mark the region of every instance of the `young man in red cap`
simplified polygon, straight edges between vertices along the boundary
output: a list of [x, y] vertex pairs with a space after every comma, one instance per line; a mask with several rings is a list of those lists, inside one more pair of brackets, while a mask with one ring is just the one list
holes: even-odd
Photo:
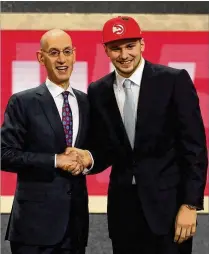
[[[91, 174], [98, 173], [112, 165], [108, 194], [108, 219], [109, 235], [112, 241], [114, 254], [190, 254], [192, 250], [192, 239], [196, 230], [197, 209], [202, 211], [208, 161], [207, 156], [205, 132], [196, 91], [192, 81], [186, 70], [180, 70], [148, 62], [142, 56], [145, 46], [140, 27], [132, 17], [117, 17], [106, 22], [103, 29], [103, 42], [106, 53], [115, 67], [114, 71], [89, 86], [88, 93], [92, 115], [92, 132], [91, 141], [94, 164]], [[81, 155], [83, 150], [77, 150]]]

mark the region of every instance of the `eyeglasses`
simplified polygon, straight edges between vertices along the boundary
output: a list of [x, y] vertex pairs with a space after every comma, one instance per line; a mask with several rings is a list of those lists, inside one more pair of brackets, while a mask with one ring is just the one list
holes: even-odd
[[48, 50], [50, 51], [46, 51], [42, 49], [42, 51], [46, 53], [50, 56], [53, 57], [58, 57], [62, 51], [65, 56], [69, 56], [72, 55], [72, 54], [75, 49], [76, 48], [67, 48], [63, 50], [54, 49]]

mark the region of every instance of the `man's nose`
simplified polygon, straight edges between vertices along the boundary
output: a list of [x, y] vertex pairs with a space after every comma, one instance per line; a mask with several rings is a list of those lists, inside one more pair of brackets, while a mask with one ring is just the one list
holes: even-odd
[[60, 52], [60, 53], [57, 60], [59, 63], [64, 63], [66, 60], [66, 58], [64, 54], [62, 53], [64, 52]]
[[120, 54], [121, 59], [125, 60], [126, 59], [128, 58], [128, 54], [127, 50], [123, 49], [121, 51], [121, 56]]

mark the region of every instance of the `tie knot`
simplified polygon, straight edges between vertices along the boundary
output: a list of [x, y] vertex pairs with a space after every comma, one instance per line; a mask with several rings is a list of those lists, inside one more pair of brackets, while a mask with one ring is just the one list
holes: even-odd
[[68, 96], [70, 92], [69, 91], [66, 91], [62, 92], [62, 94], [64, 98], [68, 98]]
[[124, 88], [129, 88], [130, 90], [131, 86], [131, 80], [129, 79], [125, 79], [124, 83], [123, 84]]

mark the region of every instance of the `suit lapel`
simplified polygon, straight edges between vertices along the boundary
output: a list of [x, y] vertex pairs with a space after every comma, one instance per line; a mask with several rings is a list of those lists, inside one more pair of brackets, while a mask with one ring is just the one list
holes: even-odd
[[[145, 60], [145, 64], [142, 76], [141, 84], [138, 101], [137, 112], [137, 116], [135, 132], [135, 136], [134, 151], [140, 145], [140, 141], [143, 137], [143, 128], [146, 128], [146, 124], [148, 116], [149, 108], [152, 103], [152, 93], [154, 82], [154, 75], [155, 73], [152, 67], [152, 64]], [[111, 123], [115, 131], [117, 137], [122, 146], [125, 146], [129, 152], [133, 150], [132, 149], [125, 129], [121, 116], [117, 103], [114, 92], [113, 86], [115, 79], [115, 71], [109, 74], [104, 82], [104, 87], [106, 88], [104, 92], [104, 110], [107, 109], [107, 113], [110, 119], [111, 119]]]
[[83, 134], [85, 130], [86, 126], [85, 128], [85, 120], [84, 118], [86, 110], [86, 103], [83, 99], [83, 98], [76, 89], [73, 89], [73, 91], [76, 97], [78, 103], [79, 115], [79, 124], [77, 137], [75, 143], [74, 147], [80, 147], [81, 141], [82, 139], [83, 141]]
[[145, 124], [148, 117], [149, 108], [152, 104], [152, 97], [154, 81], [154, 71], [152, 67], [152, 64], [145, 60], [145, 64], [142, 76], [141, 85], [139, 94], [137, 112], [137, 116], [135, 132], [135, 140], [134, 149], [136, 149], [140, 144], [140, 139], [143, 138], [143, 131], [142, 131], [144, 127], [146, 128]]
[[61, 119], [55, 103], [53, 98], [50, 93], [45, 84], [40, 85], [40, 89], [37, 93], [40, 104], [47, 119], [53, 130], [57, 140], [57, 144], [60, 144], [62, 148], [63, 147], [66, 147], [66, 143], [64, 131]]
[[105, 98], [104, 109], [105, 110], [106, 109], [108, 116], [109, 119], [110, 117], [111, 124], [113, 127], [115, 131], [116, 136], [117, 136], [121, 146], [126, 147], [129, 151], [129, 153], [132, 149], [126, 132], [117, 102], [115, 96], [114, 92], [113, 85], [115, 81], [115, 72], [111, 72], [107, 77], [105, 81], [104, 87], [105, 87], [104, 97], [102, 98]]

